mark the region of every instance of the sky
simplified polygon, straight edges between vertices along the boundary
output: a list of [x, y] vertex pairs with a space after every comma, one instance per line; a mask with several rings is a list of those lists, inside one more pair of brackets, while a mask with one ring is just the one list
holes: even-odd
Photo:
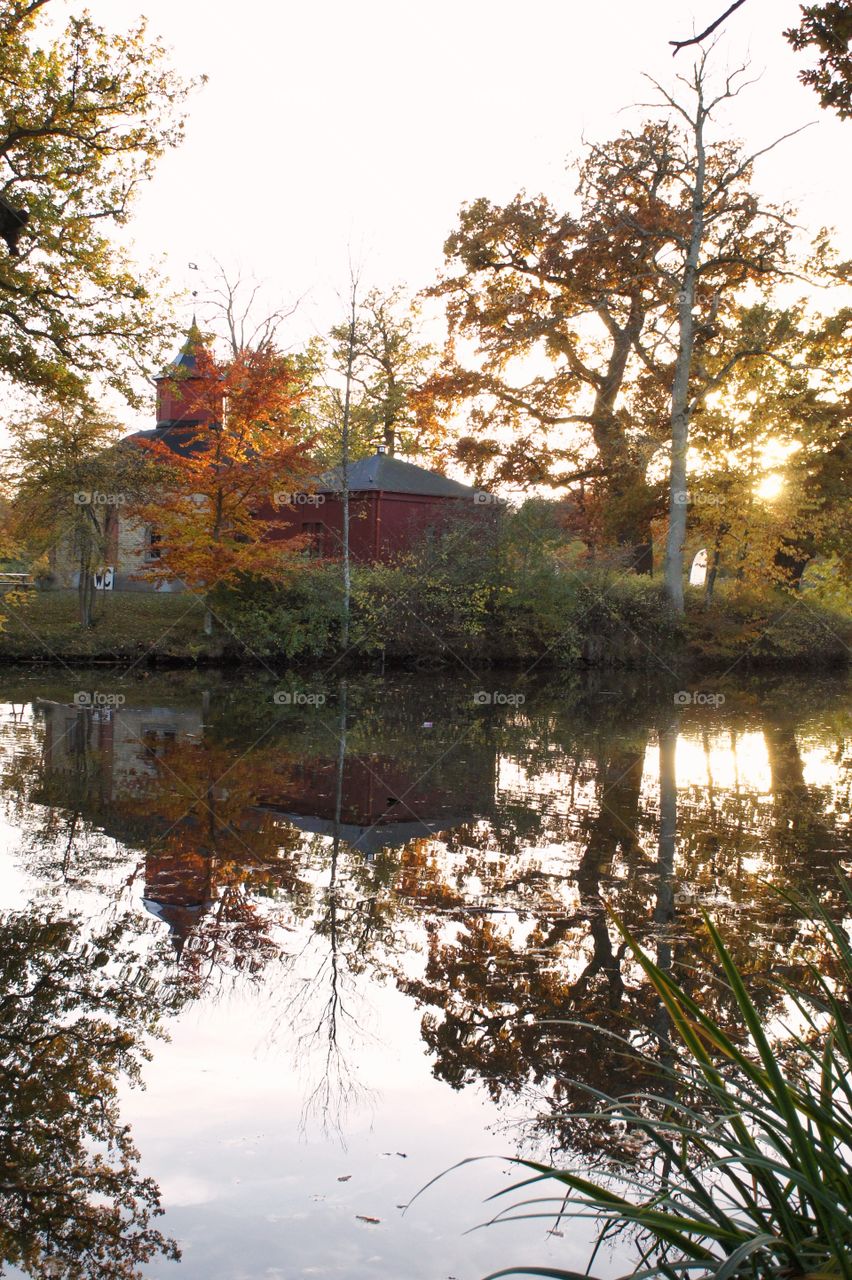
[[[283, 0], [179, 0], [89, 0], [89, 9], [107, 28], [126, 29], [143, 11], [184, 75], [208, 75], [208, 83], [192, 96], [184, 146], [166, 157], [140, 198], [131, 232], [140, 261], [160, 261], [178, 288], [198, 288], [216, 259], [230, 272], [262, 280], [269, 308], [301, 299], [288, 328], [287, 341], [299, 343], [338, 319], [352, 260], [365, 287], [403, 284], [414, 293], [433, 281], [442, 264], [442, 247], [463, 202], [483, 196], [503, 202], [522, 189], [569, 203], [576, 183], [568, 165], [586, 139], [606, 139], [642, 117], [630, 104], [648, 102], [654, 93], [643, 72], [668, 85], [689, 67], [689, 50], [673, 59], [667, 41], [703, 28], [727, 6], [724, 0], [524, 0], [435, 0], [418, 5], [382, 0], [316, 0], [309, 4]], [[718, 128], [741, 137], [754, 150], [812, 120], [818, 123], [759, 162], [756, 182], [768, 198], [796, 203], [807, 226], [835, 225], [848, 252], [852, 238], [848, 152], [852, 129], [820, 109], [815, 95], [796, 81], [804, 61], [781, 36], [800, 12], [796, 0], [750, 0], [728, 22], [714, 58], [719, 72], [749, 60], [758, 83], [744, 93]], [[57, 0], [56, 18], [78, 7], [76, 0]]]

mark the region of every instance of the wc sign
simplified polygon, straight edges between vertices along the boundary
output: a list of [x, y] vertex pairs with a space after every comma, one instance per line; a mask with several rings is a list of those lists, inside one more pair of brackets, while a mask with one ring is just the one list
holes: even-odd
[[114, 582], [114, 566], [107, 566], [94, 573], [94, 584], [95, 590], [103, 591], [112, 590]]

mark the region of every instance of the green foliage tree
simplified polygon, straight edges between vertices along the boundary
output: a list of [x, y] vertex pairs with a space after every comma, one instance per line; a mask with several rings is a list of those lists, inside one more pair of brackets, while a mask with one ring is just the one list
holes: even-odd
[[846, 0], [828, 0], [828, 4], [802, 5], [802, 17], [798, 26], [785, 31], [785, 35], [796, 51], [815, 51], [818, 55], [816, 66], [801, 70], [799, 78], [804, 84], [814, 89], [818, 96], [822, 107], [836, 111], [842, 120], [852, 118], [852, 53], [849, 46], [852, 41], [852, 12]]
[[[406, 300], [400, 287], [386, 293], [372, 288], [357, 306], [353, 335], [353, 380], [362, 393], [356, 412], [359, 421], [356, 431], [369, 443], [380, 437], [389, 455], [434, 451], [444, 435], [442, 420], [436, 414], [436, 404], [426, 388], [428, 374], [434, 365], [435, 351], [419, 336], [417, 310]], [[334, 327], [331, 334], [335, 364], [345, 366], [350, 332], [348, 323]]]
[[116, 513], [132, 499], [141, 500], [149, 496], [157, 481], [157, 470], [149, 453], [121, 444], [122, 429], [87, 398], [76, 400], [60, 400], [46, 405], [34, 416], [10, 424], [12, 443], [4, 458], [4, 478], [13, 487], [14, 499], [9, 512], [10, 533], [35, 555], [71, 558], [76, 565], [81, 626], [92, 626], [95, 594], [93, 575], [104, 563]]
[[162, 43], [149, 38], [143, 21], [127, 33], [110, 35], [85, 13], [69, 19], [66, 29], [54, 39], [45, 15], [50, 0], [0, 0], [0, 194], [8, 209], [23, 211], [28, 220], [18, 240], [17, 255], [0, 249], [0, 373], [23, 385], [52, 393], [80, 388], [93, 373], [132, 398], [131, 372], [150, 359], [158, 359], [171, 330], [152, 278], [139, 272], [108, 232], [127, 223], [135, 191], [150, 177], [159, 158], [182, 138], [182, 108], [190, 87], [169, 68]]

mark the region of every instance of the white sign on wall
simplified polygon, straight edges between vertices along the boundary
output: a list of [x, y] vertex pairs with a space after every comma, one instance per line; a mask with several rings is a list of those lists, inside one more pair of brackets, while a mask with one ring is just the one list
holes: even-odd
[[96, 590], [112, 590], [114, 582], [114, 566], [106, 566], [94, 574], [94, 585]]
[[698, 551], [695, 556], [691, 567], [689, 579], [690, 585], [700, 587], [705, 585], [707, 573], [708, 561], [707, 548]]

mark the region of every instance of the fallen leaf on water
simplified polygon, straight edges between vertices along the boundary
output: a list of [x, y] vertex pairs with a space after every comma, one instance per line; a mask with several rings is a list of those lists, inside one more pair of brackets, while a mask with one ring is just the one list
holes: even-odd
[[370, 1216], [366, 1215], [356, 1215], [357, 1220], [370, 1224], [378, 1224], [382, 1221], [375, 1217]]

